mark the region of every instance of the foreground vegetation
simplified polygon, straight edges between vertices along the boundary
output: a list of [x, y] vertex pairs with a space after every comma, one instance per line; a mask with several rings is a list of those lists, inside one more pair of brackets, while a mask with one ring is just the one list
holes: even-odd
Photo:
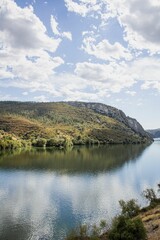
[[[147, 207], [141, 209], [136, 200], [132, 199], [130, 201], [126, 202], [122, 200], [119, 201], [121, 212], [119, 215], [114, 218], [110, 226], [103, 220], [100, 222], [99, 226], [95, 225], [91, 226], [87, 225], [83, 225], [79, 226], [76, 230], [72, 230], [66, 239], [67, 240], [126, 240], [143, 240], [147, 239], [152, 240], [159, 240], [160, 232], [160, 199], [156, 193], [153, 189], [146, 189], [143, 193], [143, 195], [147, 200], [149, 204]], [[158, 194], [160, 191], [160, 184], [158, 184]]]
[[34, 103], [30, 102], [26, 103], [16, 102], [0, 102], [0, 149], [10, 149], [31, 145], [37, 147], [52, 147], [65, 148], [74, 145], [110, 144], [117, 143], [144, 143], [149, 141], [148, 137], [143, 137], [135, 132], [123, 123], [113, 118], [97, 113], [90, 109], [80, 108], [68, 105], [67, 103]]

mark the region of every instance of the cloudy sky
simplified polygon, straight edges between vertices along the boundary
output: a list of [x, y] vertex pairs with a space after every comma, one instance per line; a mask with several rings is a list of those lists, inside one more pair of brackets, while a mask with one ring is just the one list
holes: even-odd
[[160, 34], [160, 0], [146, 0], [142, 1], [136, 0], [23, 0], [0, 0], [0, 100], [41, 101], [48, 101], [73, 100], [102, 102], [116, 107], [121, 109], [128, 115], [135, 118], [146, 128], [155, 128], [160, 127]]

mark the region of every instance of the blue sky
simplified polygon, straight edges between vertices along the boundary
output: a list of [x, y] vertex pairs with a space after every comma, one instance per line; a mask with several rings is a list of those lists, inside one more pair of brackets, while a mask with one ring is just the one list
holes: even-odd
[[135, 118], [147, 129], [160, 127], [160, 113], [159, 109], [160, 97], [160, 4], [159, 0], [145, 0], [143, 1], [133, 0], [34, 0], [0, 0], [0, 100], [37, 101], [66, 101], [70, 100], [100, 102], [111, 105], [123, 110], [128, 115]]

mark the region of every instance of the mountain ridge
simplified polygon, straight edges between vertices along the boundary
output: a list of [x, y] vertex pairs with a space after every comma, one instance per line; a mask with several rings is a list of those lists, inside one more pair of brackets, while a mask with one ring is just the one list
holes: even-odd
[[129, 127], [137, 133], [139, 133], [143, 136], [149, 137], [148, 133], [144, 130], [141, 124], [135, 119], [125, 115], [125, 113], [121, 110], [111, 106], [105, 104], [93, 102], [94, 103], [78, 102], [74, 101], [70, 101], [67, 103], [73, 106], [84, 107], [85, 107], [93, 110], [98, 113], [106, 115], [106, 116], [114, 118], [119, 121], [124, 123], [125, 125]]
[[35, 146], [47, 146], [51, 147], [54, 146], [62, 147], [70, 145], [97, 144], [120, 143], [138, 143], [151, 142], [152, 140], [149, 134], [145, 132], [142, 126], [134, 119], [127, 117], [122, 111], [110, 106], [99, 103], [65, 102], [26, 102], [4, 101], [0, 103], [0, 131], [2, 131], [2, 136], [4, 136], [3, 132], [14, 135], [16, 138], [28, 141]]
[[145, 131], [147, 132], [154, 138], [160, 138], [160, 128], [156, 129], [149, 129]]

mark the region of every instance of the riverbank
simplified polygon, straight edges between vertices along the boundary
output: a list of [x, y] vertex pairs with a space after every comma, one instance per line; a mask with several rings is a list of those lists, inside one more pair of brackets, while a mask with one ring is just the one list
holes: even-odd
[[159, 240], [160, 238], [160, 203], [152, 209], [149, 210], [145, 212], [140, 214], [140, 218], [141, 218], [147, 233], [148, 240]]
[[[104, 220], [100, 222], [99, 226], [94, 225], [90, 227], [87, 225], [82, 225], [76, 230], [70, 233], [66, 240], [129, 240], [127, 239], [134, 240], [160, 240], [160, 200], [153, 189], [147, 189], [143, 192], [143, 196], [150, 202], [149, 206], [140, 209], [138, 204], [136, 200], [132, 199], [130, 201], [126, 202], [122, 200], [119, 201], [121, 211], [120, 215], [116, 216], [112, 221], [112, 224], [108, 227]], [[160, 189], [160, 184], [158, 184], [158, 188]]]
[[105, 141], [107, 140], [101, 141], [103, 140], [99, 141], [98, 139], [94, 139], [87, 136], [83, 139], [79, 138], [81, 139], [78, 140], [73, 137], [62, 135], [64, 136], [58, 137], [47, 138], [43, 137], [31, 138], [25, 139], [15, 135], [15, 134], [5, 132], [5, 131], [0, 130], [0, 150], [9, 150], [31, 148], [31, 147], [47, 149], [66, 149], [71, 148], [75, 146], [92, 146], [107, 145], [132, 144], [143, 144], [148, 145], [152, 143], [152, 141], [148, 141], [145, 137], [142, 141], [142, 138], [141, 141], [138, 139], [122, 140], [111, 140]]

